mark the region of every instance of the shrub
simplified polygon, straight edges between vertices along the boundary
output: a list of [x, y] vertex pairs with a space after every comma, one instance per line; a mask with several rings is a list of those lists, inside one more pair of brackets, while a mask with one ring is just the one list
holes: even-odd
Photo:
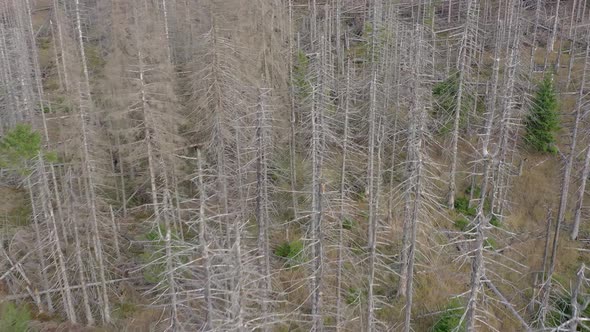
[[463, 218], [458, 218], [460, 219], [455, 220], [454, 225], [456, 228], [462, 231], [468, 230], [467, 229], [469, 225], [469, 221], [467, 219]]
[[0, 142], [0, 167], [13, 168], [17, 168], [21, 167], [29, 160], [35, 158], [40, 149], [41, 139], [41, 135], [33, 130], [30, 125], [18, 124], [11, 130], [10, 130]]
[[502, 224], [500, 220], [497, 216], [493, 215], [492, 216], [490, 220], [490, 224], [498, 228], [499, 228], [503, 225]]
[[17, 306], [13, 303], [6, 303], [2, 308], [0, 312], [0, 331], [23, 332], [30, 331], [28, 326], [31, 319], [31, 314], [26, 306]]
[[495, 250], [497, 246], [497, 242], [492, 238], [488, 238], [484, 240], [484, 248], [492, 250]]
[[308, 57], [303, 51], [299, 51], [296, 56], [296, 62], [294, 66], [293, 75], [293, 81], [295, 92], [297, 93], [298, 97], [303, 99], [309, 95], [311, 91], [311, 86], [307, 78], [308, 73], [309, 61]]
[[[545, 326], [550, 327], [557, 327], [563, 324], [572, 318], [571, 295], [562, 293], [560, 294], [551, 294], [551, 310], [547, 314], [545, 320]], [[585, 301], [579, 297], [578, 302], [581, 305], [582, 309], [580, 313], [580, 318], [585, 319], [590, 318], [590, 306], [585, 307], [581, 304]], [[578, 331], [586, 331], [580, 325], [578, 325]], [[534, 319], [539, 319], [538, 313]]]
[[361, 292], [358, 288], [351, 287], [350, 289], [349, 287], [346, 297], [346, 303], [349, 305], [360, 304]]
[[[32, 129], [30, 125], [21, 124], [17, 124], [14, 128], [7, 132], [5, 136], [0, 141], [0, 168], [16, 169], [19, 174], [24, 175], [28, 173], [27, 163], [38, 155], [41, 149], [41, 135]], [[48, 161], [52, 162], [57, 160], [57, 156], [53, 153], [45, 153], [43, 158]]]
[[287, 266], [294, 266], [302, 263], [304, 259], [303, 254], [303, 250], [304, 246], [302, 240], [296, 240], [289, 242], [285, 242], [280, 245], [276, 248], [274, 252], [276, 256], [280, 257], [285, 259]]
[[525, 121], [526, 132], [524, 138], [525, 142], [535, 150], [539, 152], [543, 152], [556, 153], [555, 140], [554, 134], [559, 128], [558, 102], [556, 93], [551, 75], [547, 75], [540, 84], [534, 97], [531, 111]]
[[355, 221], [348, 218], [344, 218], [344, 219], [342, 222], [342, 228], [346, 230], [351, 230], [355, 227], [356, 223]]
[[[439, 132], [445, 133], [451, 131], [453, 125], [455, 113], [457, 109], [457, 100], [459, 88], [459, 72], [455, 72], [449, 76], [446, 80], [435, 84], [433, 87], [432, 94], [434, 98], [433, 112], [435, 117], [442, 121], [442, 127]], [[474, 96], [463, 88], [460, 115], [460, 127], [465, 124], [469, 108], [474, 104]]]
[[463, 308], [458, 301], [454, 300], [447, 305], [447, 309], [441, 314], [438, 320], [432, 327], [430, 330], [432, 332], [438, 332], [465, 331], [465, 326], [459, 326], [461, 319]]
[[[475, 198], [479, 198], [481, 195], [481, 188], [478, 186], [474, 186], [473, 189], [473, 197]], [[468, 195], [470, 195], [472, 190], [472, 187], [470, 186], [465, 190], [465, 194]]]
[[469, 208], [469, 199], [466, 197], [457, 197], [454, 204], [455, 210], [468, 216], [475, 216], [477, 212], [477, 210], [473, 207]]
[[124, 319], [130, 317], [136, 312], [137, 312], [138, 308], [136, 304], [128, 301], [121, 301], [123, 302], [116, 303], [114, 307], [113, 313], [120, 319]]

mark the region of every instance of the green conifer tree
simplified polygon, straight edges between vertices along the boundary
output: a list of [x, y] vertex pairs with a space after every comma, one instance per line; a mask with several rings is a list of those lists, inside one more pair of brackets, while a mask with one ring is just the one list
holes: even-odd
[[535, 151], [544, 152], [556, 153], [555, 138], [554, 134], [559, 128], [558, 102], [553, 80], [551, 75], [547, 75], [540, 84], [534, 98], [531, 111], [525, 120], [526, 131], [524, 139]]

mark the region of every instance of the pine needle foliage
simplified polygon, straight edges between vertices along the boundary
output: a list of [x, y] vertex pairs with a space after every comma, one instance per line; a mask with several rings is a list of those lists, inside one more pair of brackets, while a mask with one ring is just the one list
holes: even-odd
[[465, 331], [464, 324], [461, 324], [461, 316], [463, 308], [458, 301], [451, 301], [444, 312], [440, 316], [438, 320], [432, 327], [430, 330], [432, 332], [442, 332], [461, 331]]
[[12, 168], [16, 168], [23, 165], [26, 161], [34, 158], [40, 150], [41, 138], [40, 134], [32, 130], [29, 125], [19, 124], [6, 134], [6, 135], [0, 142], [0, 167]]
[[539, 152], [544, 153], [556, 153], [557, 151], [555, 144], [555, 133], [559, 128], [558, 101], [552, 77], [551, 75], [547, 75], [539, 85], [533, 101], [531, 112], [526, 119], [525, 125], [526, 131], [524, 139], [530, 147]]
[[[4, 137], [0, 139], [0, 168], [13, 170], [20, 175], [26, 175], [30, 170], [30, 163], [41, 151], [41, 134], [33, 130], [31, 126], [26, 124], [17, 124], [12, 130], [8, 131]], [[49, 152], [43, 152], [43, 159], [51, 163], [57, 161], [57, 157], [55, 153]]]
[[2, 307], [2, 309], [0, 312], [0, 331], [25, 332], [30, 331], [29, 326], [29, 322], [31, 319], [31, 314], [26, 306], [17, 306], [12, 303], [8, 303]]
[[[442, 126], [440, 129], [440, 133], [447, 133], [452, 131], [452, 120], [455, 114], [459, 87], [459, 75], [456, 71], [443, 81], [437, 83], [433, 86], [432, 93], [434, 98], [433, 113], [434, 117], [440, 121]], [[473, 95], [464, 90], [462, 98], [464, 99], [461, 106], [460, 123], [461, 128], [465, 125], [469, 108], [473, 103], [474, 99]]]

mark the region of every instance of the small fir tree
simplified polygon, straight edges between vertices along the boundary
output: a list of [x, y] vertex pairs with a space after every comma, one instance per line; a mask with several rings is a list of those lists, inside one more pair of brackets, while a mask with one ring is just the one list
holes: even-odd
[[531, 113], [527, 116], [525, 124], [526, 128], [525, 141], [535, 150], [541, 152], [557, 153], [554, 134], [559, 128], [558, 102], [553, 80], [551, 75], [547, 75], [541, 83], [534, 98]]

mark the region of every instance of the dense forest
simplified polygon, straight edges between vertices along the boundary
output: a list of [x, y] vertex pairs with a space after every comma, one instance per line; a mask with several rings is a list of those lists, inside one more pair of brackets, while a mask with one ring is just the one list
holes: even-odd
[[0, 331], [435, 331], [590, 331], [590, 161], [590, 19], [590, 4], [582, 0], [4, 0], [0, 1]]

